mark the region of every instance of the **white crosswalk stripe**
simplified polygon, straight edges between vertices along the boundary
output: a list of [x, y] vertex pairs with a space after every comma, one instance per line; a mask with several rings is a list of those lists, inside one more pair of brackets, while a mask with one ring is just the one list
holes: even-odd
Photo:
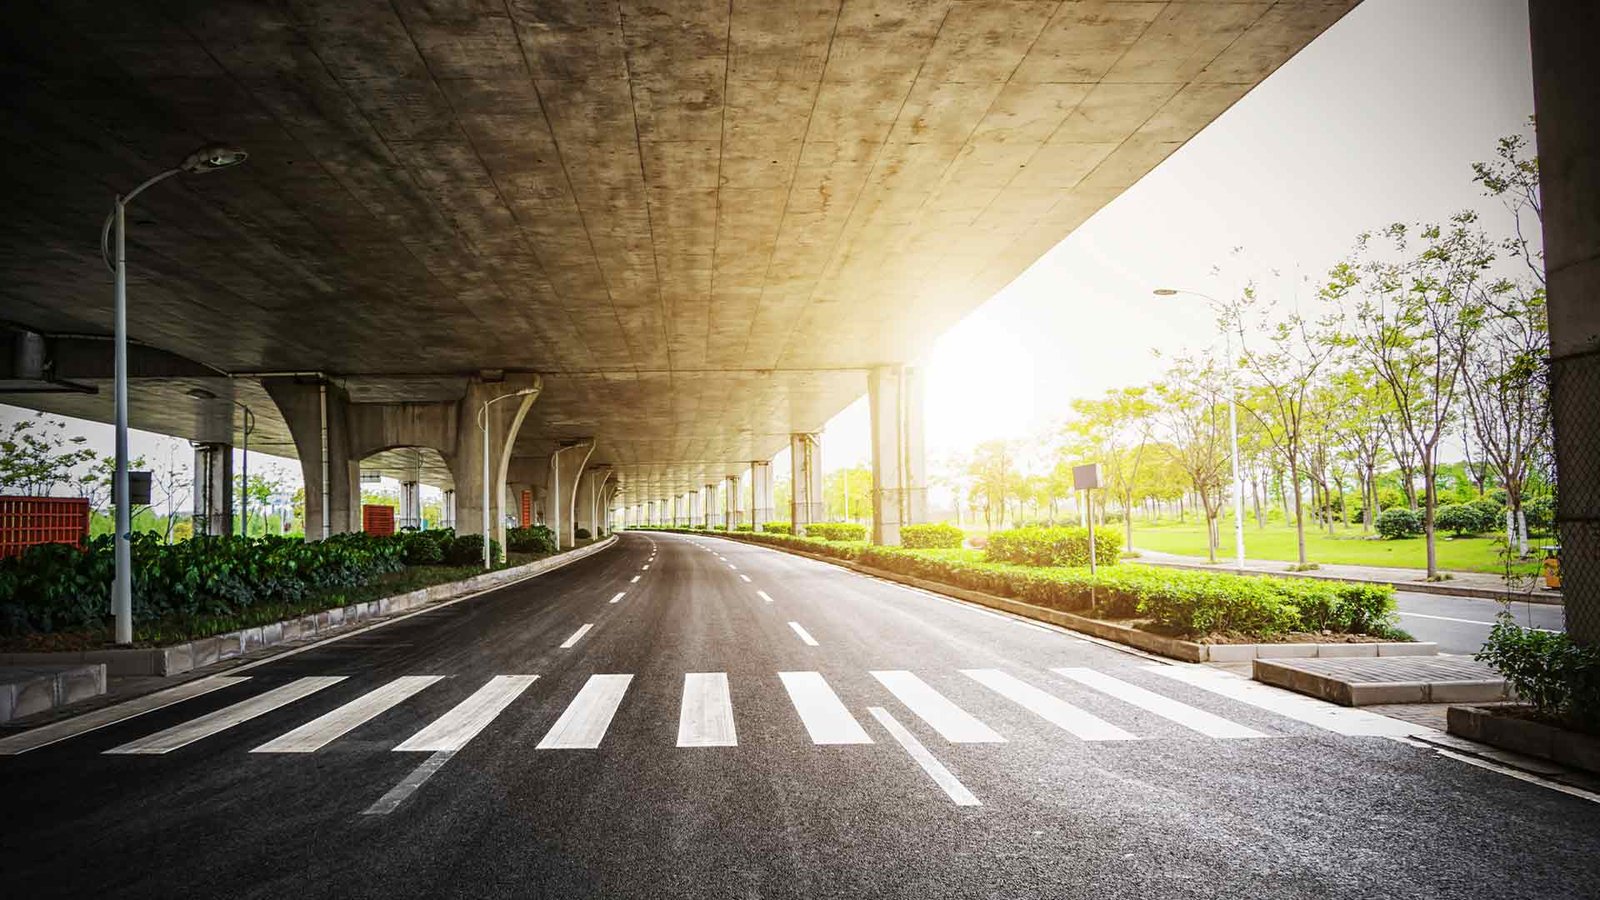
[[346, 676], [307, 676], [270, 690], [256, 696], [148, 736], [105, 751], [109, 754], [164, 754], [218, 733], [287, 705], [344, 680]]
[[681, 704], [677, 747], [708, 747], [737, 746], [737, 741], [727, 675], [719, 673], [686, 673]]
[[945, 697], [912, 672], [899, 670], [870, 672], [874, 677], [887, 688], [908, 708], [948, 741], [955, 743], [1003, 743], [1006, 739]]
[[397, 752], [407, 751], [432, 752], [459, 750], [478, 734], [537, 679], [537, 675], [498, 675], [436, 720], [393, 749]]
[[780, 672], [779, 677], [814, 744], [871, 744], [873, 740], [850, 713], [821, 674], [814, 671], [800, 672]]
[[14, 755], [43, 747], [102, 728], [190, 699], [249, 680], [249, 676], [210, 676], [100, 709], [90, 713], [54, 722], [0, 739], [0, 755]]
[[537, 746], [537, 749], [593, 749], [599, 746], [633, 677], [630, 673], [592, 675]]
[[1053, 668], [1056, 673], [1079, 683], [1210, 737], [1224, 739], [1269, 737], [1264, 733], [1113, 677], [1088, 668]]
[[1228, 673], [1200, 666], [1174, 666], [1154, 664], [1146, 668], [1156, 674], [1311, 725], [1343, 735], [1399, 737], [1432, 733], [1433, 729], [1357, 709], [1345, 708], [1285, 691]]
[[968, 676], [1079, 738], [1086, 741], [1137, 740], [1136, 736], [1067, 702], [1005, 672], [995, 669], [961, 670]]
[[440, 680], [443, 676], [403, 676], [365, 694], [322, 716], [252, 750], [255, 753], [306, 753], [318, 750]]

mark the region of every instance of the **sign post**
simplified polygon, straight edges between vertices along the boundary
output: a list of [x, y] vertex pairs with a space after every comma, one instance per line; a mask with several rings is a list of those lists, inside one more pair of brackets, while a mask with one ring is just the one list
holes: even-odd
[[1089, 556], [1091, 575], [1096, 574], [1097, 566], [1094, 526], [1094, 516], [1092, 506], [1092, 490], [1102, 487], [1102, 466], [1098, 463], [1074, 466], [1073, 471], [1074, 485], [1075, 489], [1085, 492], [1085, 505], [1088, 533]]

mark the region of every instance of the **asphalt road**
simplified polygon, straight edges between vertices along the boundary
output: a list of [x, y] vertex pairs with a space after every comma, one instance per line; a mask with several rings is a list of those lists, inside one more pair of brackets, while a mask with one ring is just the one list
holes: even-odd
[[1497, 615], [1502, 609], [1509, 609], [1519, 625], [1554, 631], [1564, 631], [1563, 608], [1557, 605], [1521, 602], [1506, 605], [1494, 600], [1456, 597], [1401, 591], [1396, 594], [1400, 625], [1417, 640], [1437, 642], [1441, 653], [1470, 655], [1478, 651], [1488, 637]]
[[17, 755], [0, 756], [0, 884], [10, 897], [914, 897], [1600, 897], [1600, 809], [1592, 802], [1445, 756], [1400, 736], [1417, 726], [1288, 695], [1203, 667], [1169, 664], [775, 551], [708, 538], [637, 533], [608, 550], [531, 581], [239, 672], [249, 680]]

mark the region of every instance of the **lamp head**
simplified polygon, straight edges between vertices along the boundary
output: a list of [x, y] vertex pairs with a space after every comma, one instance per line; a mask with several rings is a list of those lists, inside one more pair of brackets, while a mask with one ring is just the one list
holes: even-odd
[[180, 165], [181, 170], [190, 173], [205, 173], [232, 167], [243, 162], [248, 158], [248, 154], [241, 149], [217, 145], [204, 147], [190, 154]]

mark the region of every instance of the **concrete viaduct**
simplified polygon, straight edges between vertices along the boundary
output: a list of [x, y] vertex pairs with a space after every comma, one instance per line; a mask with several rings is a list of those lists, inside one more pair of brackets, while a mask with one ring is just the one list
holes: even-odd
[[[103, 421], [109, 418], [111, 292], [95, 236], [112, 198], [210, 141], [247, 149], [249, 163], [221, 174], [174, 178], [138, 199], [129, 226], [132, 425], [222, 450], [242, 440], [236, 403], [254, 411], [253, 447], [301, 460], [311, 536], [359, 528], [359, 471], [383, 470], [404, 480], [414, 515], [416, 481], [450, 489], [455, 527], [477, 533], [486, 476], [493, 529], [524, 510], [562, 533], [646, 522], [762, 522], [771, 517], [771, 459], [792, 449], [795, 522], [821, 516], [817, 430], [864, 391], [871, 399], [876, 540], [895, 543], [899, 525], [925, 515], [921, 377], [913, 363], [931, 341], [1155, 166], [1348, 11], [1356, 0], [1146, 2], [1027, 0], [449, 0], [121, 3], [15, 0], [0, 8], [6, 93], [0, 276], [7, 402]], [[1562, 519], [1571, 597], [1597, 606], [1573, 632], [1600, 637], [1600, 475], [1597, 459], [1597, 137], [1594, 9], [1536, 0], [1531, 4], [1545, 206]], [[227, 508], [222, 491], [200, 491], [202, 510]]]

